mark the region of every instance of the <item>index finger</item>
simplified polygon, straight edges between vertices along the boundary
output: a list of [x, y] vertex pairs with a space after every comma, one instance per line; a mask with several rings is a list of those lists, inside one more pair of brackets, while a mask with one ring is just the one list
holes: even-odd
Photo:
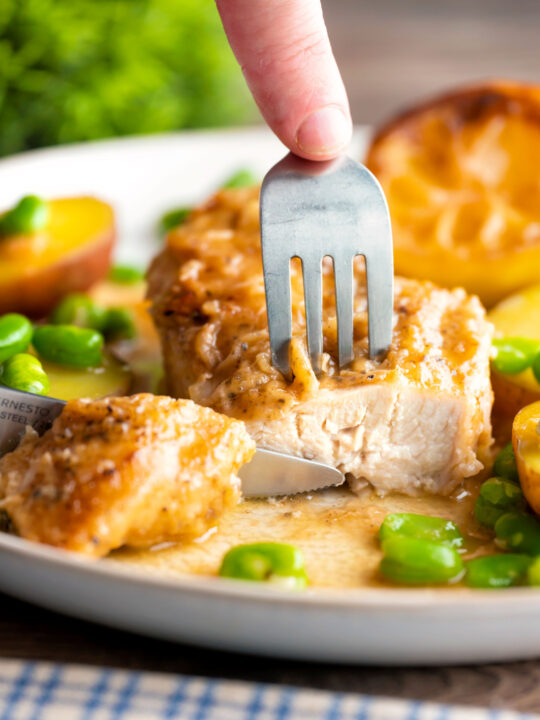
[[319, 0], [216, 0], [230, 43], [239, 61], [251, 91], [266, 121], [282, 141], [295, 153], [310, 160], [326, 160], [336, 156], [349, 142], [353, 130], [346, 92], [330, 44]]

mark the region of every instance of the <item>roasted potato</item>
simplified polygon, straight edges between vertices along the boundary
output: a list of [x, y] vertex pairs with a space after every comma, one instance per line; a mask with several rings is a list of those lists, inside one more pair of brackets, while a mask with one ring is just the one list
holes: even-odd
[[368, 152], [366, 163], [382, 184], [388, 200], [393, 226], [396, 272], [401, 275], [430, 280], [447, 287], [462, 286], [480, 297], [488, 308], [509, 294], [540, 280], [540, 185], [538, 181], [540, 162], [540, 88], [504, 82], [491, 82], [480, 86], [458, 90], [417, 106], [393, 119], [376, 133]]
[[[495, 325], [496, 337], [522, 337], [540, 341], [540, 285], [536, 285], [528, 289], [511, 296], [500, 303], [488, 313], [488, 319]], [[540, 400], [540, 385], [530, 369], [516, 375], [502, 374], [492, 367], [492, 383], [495, 397], [494, 406], [494, 413], [501, 420], [511, 421], [519, 410], [529, 404]]]
[[105, 281], [94, 286], [89, 293], [95, 302], [105, 307], [119, 306], [128, 307], [132, 310], [137, 331], [137, 337], [135, 341], [136, 349], [144, 353], [147, 358], [160, 360], [161, 356], [159, 338], [155, 326], [148, 309], [150, 302], [145, 299], [146, 285], [145, 281], [127, 285], [122, 285]]
[[536, 402], [522, 409], [515, 417], [512, 428], [512, 442], [522, 490], [535, 513], [540, 514], [540, 435], [539, 431], [540, 417], [540, 402]]
[[136, 329], [136, 337], [127, 343], [123, 342], [113, 344], [113, 351], [116, 357], [126, 362], [131, 371], [131, 392], [151, 392], [158, 393], [162, 388], [163, 367], [160, 343], [158, 334], [148, 309], [149, 301], [145, 300], [146, 282], [142, 281], [135, 284], [121, 285], [106, 281], [96, 284], [89, 293], [95, 302], [105, 307], [118, 306], [124, 306], [131, 309]]
[[66, 293], [74, 291], [84, 290], [103, 277], [108, 268], [115, 239], [114, 211], [108, 204], [92, 197], [73, 197], [49, 201], [49, 219], [44, 229], [28, 235], [12, 235], [0, 238], [0, 315], [9, 312], [19, 312], [34, 318], [44, 317]]
[[132, 374], [126, 365], [107, 353], [104, 358], [103, 365], [97, 368], [75, 368], [56, 365], [45, 360], [41, 359], [42, 365], [49, 379], [50, 385], [49, 394], [53, 397], [65, 400], [69, 400], [82, 397], [97, 399], [107, 396], [124, 395], [129, 392], [132, 379]]

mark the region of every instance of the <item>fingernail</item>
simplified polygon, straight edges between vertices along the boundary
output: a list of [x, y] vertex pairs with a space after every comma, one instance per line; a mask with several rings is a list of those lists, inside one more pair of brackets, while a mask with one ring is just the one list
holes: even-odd
[[323, 156], [338, 152], [346, 146], [350, 141], [352, 130], [350, 119], [336, 106], [328, 106], [318, 109], [307, 116], [300, 125], [296, 134], [296, 143], [299, 149], [305, 153]]

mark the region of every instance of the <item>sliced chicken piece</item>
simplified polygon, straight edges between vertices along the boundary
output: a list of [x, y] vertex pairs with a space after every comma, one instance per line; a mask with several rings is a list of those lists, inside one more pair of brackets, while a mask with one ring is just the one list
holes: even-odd
[[304, 344], [305, 329], [300, 265], [292, 265], [293, 340], [290, 353], [294, 379], [290, 384], [271, 366], [261, 261], [256, 190], [222, 191], [168, 237], [168, 246], [154, 262], [149, 273], [149, 291], [164, 353], [169, 391], [246, 421], [248, 430], [260, 447], [283, 451], [329, 463], [349, 474], [355, 490], [370, 484], [383, 495], [387, 491], [448, 493], [464, 478], [478, 472], [491, 441], [490, 413], [492, 398], [489, 375], [489, 358], [492, 329], [478, 300], [459, 289], [448, 291], [424, 282], [396, 278], [393, 342], [390, 351], [382, 363], [368, 359], [366, 300], [363, 281], [358, 284], [355, 297], [355, 362], [341, 373], [336, 366], [336, 324], [330, 264], [324, 267], [324, 316], [325, 354], [324, 373], [318, 378], [312, 373]]
[[40, 438], [32, 431], [28, 432], [16, 450], [0, 459], [0, 505], [8, 514], [17, 532], [24, 538], [99, 557], [122, 545], [145, 546], [163, 541], [190, 539], [201, 535], [214, 525], [224, 511], [235, 506], [240, 498], [240, 481], [236, 474], [240, 466], [251, 458], [256, 447], [241, 423], [185, 400], [143, 394], [130, 397], [115, 397], [92, 401], [83, 399], [70, 401], [48, 431]]
[[[169, 390], [176, 397], [189, 397], [199, 403], [245, 421], [250, 434], [260, 446], [330, 463], [349, 475], [352, 487], [358, 491], [370, 484], [381, 494], [393, 491], [415, 494], [422, 492], [448, 494], [463, 478], [478, 473], [491, 443], [490, 411], [492, 402], [489, 367], [492, 328], [478, 299], [459, 289], [448, 291], [425, 282], [396, 278], [393, 340], [389, 353], [381, 363], [368, 358], [366, 298], [363, 280], [355, 290], [355, 362], [340, 372], [336, 363], [336, 325], [331, 267], [324, 264], [324, 371], [318, 378], [312, 373], [305, 346], [305, 323], [300, 265], [292, 263], [293, 340], [289, 352], [295, 380], [290, 383], [271, 365], [260, 248], [257, 189], [223, 190], [168, 236], [167, 245], [148, 271], [153, 316], [160, 334]], [[363, 273], [360, 258], [357, 277]]]

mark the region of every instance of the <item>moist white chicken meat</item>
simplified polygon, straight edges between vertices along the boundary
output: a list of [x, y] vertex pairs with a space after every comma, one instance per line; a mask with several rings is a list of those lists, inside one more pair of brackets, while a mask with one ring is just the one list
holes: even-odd
[[358, 491], [371, 486], [381, 495], [389, 492], [449, 494], [463, 479], [479, 472], [489, 454], [491, 439], [490, 413], [492, 402], [489, 368], [492, 328], [478, 299], [460, 289], [446, 290], [429, 283], [396, 277], [392, 344], [384, 360], [371, 360], [368, 355], [366, 295], [359, 258], [355, 293], [354, 336], [355, 361], [341, 372], [337, 365], [337, 337], [331, 266], [324, 265], [323, 322], [324, 348], [323, 372], [317, 378], [310, 367], [305, 342], [305, 323], [300, 266], [294, 260], [291, 268], [293, 328], [290, 356], [293, 379], [291, 383], [271, 365], [261, 259], [257, 189], [222, 190], [203, 206], [193, 211], [187, 222], [169, 234], [166, 247], [154, 261], [148, 275], [152, 314], [161, 338], [168, 389], [175, 397], [186, 397], [245, 422], [249, 433], [259, 446], [329, 463], [347, 474], [352, 488]]

